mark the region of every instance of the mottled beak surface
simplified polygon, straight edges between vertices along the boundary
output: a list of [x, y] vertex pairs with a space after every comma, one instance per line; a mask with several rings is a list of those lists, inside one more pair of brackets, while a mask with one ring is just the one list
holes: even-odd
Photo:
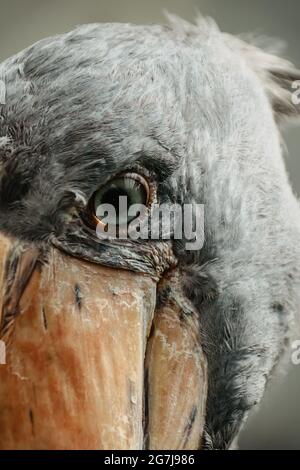
[[161, 301], [156, 309], [158, 291], [166, 289], [166, 282], [159, 286], [149, 275], [97, 265], [72, 257], [52, 248], [45, 261], [35, 249], [1, 238], [1, 339], [6, 345], [6, 365], [0, 365], [0, 449], [112, 449], [173, 448], [178, 449], [199, 448], [203, 426], [206, 394], [206, 364], [199, 344], [196, 320], [191, 316], [186, 318], [174, 300]]

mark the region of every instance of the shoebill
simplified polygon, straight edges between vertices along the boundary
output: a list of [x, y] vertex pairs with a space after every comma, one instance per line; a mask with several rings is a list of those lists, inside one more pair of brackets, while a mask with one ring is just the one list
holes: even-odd
[[[267, 383], [287, 347], [298, 317], [300, 285], [300, 213], [283, 164], [280, 124], [300, 114], [292, 82], [300, 80], [300, 72], [276, 53], [219, 31], [212, 21], [200, 18], [195, 26], [171, 16], [169, 26], [116, 24], [95, 24], [79, 27], [72, 32], [41, 41], [1, 64], [0, 75], [3, 91], [0, 120], [1, 340], [6, 346], [6, 364], [0, 365], [0, 448], [7, 449], [230, 449], [251, 409], [261, 400]], [[204, 206], [204, 243], [196, 250], [170, 231], [159, 238], [98, 237], [97, 207], [102, 203], [116, 204], [122, 194], [132, 203], [144, 204], [149, 219], [154, 205]], [[129, 225], [129, 211], [119, 212], [116, 225]], [[192, 224], [198, 213], [192, 210]]]

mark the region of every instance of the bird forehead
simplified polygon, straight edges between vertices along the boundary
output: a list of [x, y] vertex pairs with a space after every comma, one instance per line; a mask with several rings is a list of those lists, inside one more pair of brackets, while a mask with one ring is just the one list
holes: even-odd
[[[99, 24], [80, 27], [69, 33], [42, 40], [0, 65], [0, 73], [7, 87], [7, 94], [11, 100], [19, 95], [38, 94], [40, 98], [50, 104], [57, 97], [63, 102], [82, 99], [90, 106], [106, 106], [108, 101], [112, 110], [117, 102], [119, 110], [122, 105], [127, 106], [139, 97], [144, 104], [157, 104], [162, 98], [170, 105], [175, 102], [185, 106], [187, 94], [192, 95], [200, 88], [203, 81], [216, 80], [225, 73], [227, 78], [231, 75], [233, 81], [239, 74], [240, 64], [236, 64], [238, 57], [227, 48], [220, 32], [208, 27], [206, 35], [202, 34], [200, 29], [182, 32], [179, 28], [175, 29], [156, 25], [144, 26], [117, 24]], [[227, 80], [224, 90], [231, 88]]]
[[[253, 91], [257, 85], [251, 78], [251, 74], [241, 64], [240, 58], [225, 46], [221, 33], [208, 27], [205, 34], [194, 28], [192, 32], [158, 26], [107, 25], [86, 25], [66, 34], [43, 40], [5, 62], [0, 68], [0, 75], [6, 84], [6, 104], [1, 112], [0, 138], [9, 139], [0, 153], [7, 154], [6, 148], [11, 144], [14, 149], [21, 147], [32, 154], [31, 162], [34, 166], [35, 155], [39, 156], [39, 165], [43, 165], [41, 156], [51, 156], [55, 164], [68, 170], [71, 182], [81, 180], [83, 164], [97, 161], [101, 165], [103, 174], [107, 171], [112, 172], [121, 165], [128, 166], [140, 155], [156, 155], [157, 161], [166, 160], [166, 166], [170, 166], [170, 158], [175, 156], [179, 160], [188, 153], [193, 154], [193, 143], [196, 137], [202, 144], [207, 141], [208, 145], [223, 146], [229, 135], [234, 135], [235, 149], [239, 148], [236, 131], [242, 124], [246, 131], [240, 135], [248, 135], [247, 128], [253, 129], [250, 107], [256, 108], [266, 104], [261, 98], [253, 100]], [[206, 147], [205, 154], [210, 154]]]
[[[119, 24], [82, 26], [70, 33], [41, 41], [0, 65], [0, 74], [6, 86], [6, 106], [8, 126], [14, 126], [25, 122], [29, 132], [37, 128], [50, 135], [48, 141], [65, 133], [69, 136], [73, 126], [77, 133], [80, 125], [82, 138], [86, 138], [86, 131], [93, 131], [97, 127], [120, 141], [136, 133], [140, 142], [151, 133], [165, 135], [165, 139], [177, 140], [184, 137], [191, 128], [200, 127], [203, 115], [227, 115], [230, 110], [234, 116], [242, 100], [242, 95], [246, 96], [248, 77], [242, 74], [238, 57], [225, 47], [220, 33], [216, 32], [203, 35], [193, 30], [193, 34], [183, 33], [179, 30], [158, 26], [145, 27]], [[5, 136], [5, 128], [1, 127], [1, 135]], [[232, 93], [239, 86], [239, 94]]]

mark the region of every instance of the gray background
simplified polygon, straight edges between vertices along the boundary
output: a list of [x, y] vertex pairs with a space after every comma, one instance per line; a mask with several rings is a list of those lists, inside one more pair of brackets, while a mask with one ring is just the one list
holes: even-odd
[[[143, 23], [164, 22], [163, 9], [176, 13], [192, 21], [197, 10], [214, 17], [222, 30], [237, 34], [244, 32], [250, 32], [282, 38], [287, 44], [287, 56], [300, 67], [300, 4], [299, 0], [166, 0], [55, 0], [48, 1], [33, 0], [0, 0], [0, 61], [6, 58], [43, 37], [72, 29], [75, 25], [90, 22], [126, 22]], [[287, 378], [280, 383], [274, 385], [265, 398], [259, 412], [250, 419], [240, 439], [240, 449], [271, 449], [282, 448], [300, 449], [300, 407], [298, 401], [300, 382], [300, 366], [292, 366]], [[286, 162], [295, 191], [300, 195], [300, 164], [299, 151], [300, 137], [299, 128], [285, 130], [288, 151]]]

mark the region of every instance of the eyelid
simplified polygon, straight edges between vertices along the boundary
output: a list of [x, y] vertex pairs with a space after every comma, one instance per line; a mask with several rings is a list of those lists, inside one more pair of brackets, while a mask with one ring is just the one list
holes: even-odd
[[[124, 178], [129, 178], [138, 182], [143, 186], [146, 191], [147, 198], [146, 201], [146, 205], [148, 205], [150, 198], [150, 189], [149, 182], [141, 175], [137, 173], [133, 172], [123, 172], [115, 177], [110, 181], [112, 181], [117, 178], [123, 177]], [[109, 180], [108, 183], [106, 184], [109, 184]]]

